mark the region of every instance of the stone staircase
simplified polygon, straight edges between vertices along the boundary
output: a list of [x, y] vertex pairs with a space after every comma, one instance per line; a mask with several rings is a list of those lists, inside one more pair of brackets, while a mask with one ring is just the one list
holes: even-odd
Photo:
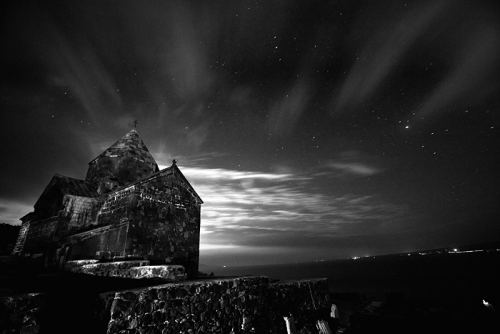
[[29, 223], [25, 224], [22, 224], [20, 230], [14, 249], [12, 255], [20, 255], [23, 250], [26, 238], [28, 234], [29, 228]]

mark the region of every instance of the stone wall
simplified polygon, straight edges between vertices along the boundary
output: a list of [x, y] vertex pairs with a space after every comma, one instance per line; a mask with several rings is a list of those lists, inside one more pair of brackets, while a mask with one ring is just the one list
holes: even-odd
[[120, 190], [112, 193], [105, 197], [101, 207], [99, 209], [96, 220], [96, 225], [101, 226], [105, 225], [109, 225], [119, 223], [126, 219], [130, 219], [131, 215], [131, 203], [132, 203], [137, 191], [136, 186], [130, 186]]
[[64, 223], [61, 227], [59, 233], [61, 237], [91, 229], [97, 225], [96, 218], [102, 203], [98, 199], [71, 195], [65, 195], [63, 201], [63, 212], [59, 213]]
[[127, 243], [127, 236], [129, 225], [128, 221], [123, 223], [105, 226], [70, 236], [69, 238], [63, 239], [64, 245], [69, 245], [70, 249], [69, 259], [73, 260], [88, 259], [111, 259], [116, 256], [122, 256], [124, 255]]
[[[182, 278], [180, 268], [163, 266], [164, 273], [173, 269], [178, 271], [171, 276], [153, 272], [158, 267], [142, 266], [148, 261], [138, 261], [134, 263], [104, 263], [97, 265], [96, 260], [69, 262], [67, 268], [74, 272], [55, 275], [38, 275], [35, 281], [34, 276], [22, 275], [0, 278], [4, 297], [0, 296], [0, 333], [90, 333], [164, 334], [171, 333], [217, 333], [221, 334], [264, 333], [286, 334], [286, 328], [283, 316], [293, 314], [298, 333], [317, 333], [315, 323], [321, 316], [322, 310], [327, 316], [330, 304], [327, 279], [317, 279], [273, 283], [266, 277], [210, 278], [157, 285], [158, 281], [149, 277], [178, 280]], [[46, 293], [25, 293], [32, 289], [38, 289]], [[127, 278], [110, 277], [114, 273], [121, 277], [123, 272]], [[87, 276], [76, 272], [86, 272]]]
[[319, 319], [320, 310], [327, 312], [330, 305], [327, 279], [308, 280], [271, 284], [267, 277], [242, 277], [234, 279], [219, 279], [168, 284], [140, 289], [112, 293], [112, 299], [109, 293], [101, 294], [101, 300], [107, 301], [110, 317], [107, 334], [122, 333], [159, 333], [163, 334], [174, 333], [267, 333], [286, 334], [286, 328], [283, 316], [291, 313], [294, 317], [298, 333], [316, 333], [315, 321]]
[[189, 277], [196, 277], [198, 268], [200, 227], [200, 216], [201, 204], [191, 192], [189, 185], [176, 175], [169, 171], [135, 185], [135, 195], [130, 198], [131, 222], [129, 232], [129, 244], [125, 255], [142, 256], [149, 259], [155, 263], [167, 263], [183, 265]]
[[24, 244], [23, 253], [26, 254], [31, 254], [47, 252], [51, 243], [56, 239], [56, 234], [58, 226], [59, 221], [57, 216], [55, 216], [44, 220], [33, 222], [29, 222], [29, 226]]

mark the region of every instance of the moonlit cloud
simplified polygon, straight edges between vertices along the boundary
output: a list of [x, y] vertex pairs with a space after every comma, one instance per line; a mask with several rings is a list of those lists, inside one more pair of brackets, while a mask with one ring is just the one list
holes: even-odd
[[194, 180], [219, 179], [224, 180], [242, 180], [246, 179], [251, 180], [275, 180], [286, 181], [295, 180], [295, 181], [302, 180], [306, 180], [310, 178], [306, 177], [301, 177], [288, 173], [275, 174], [271, 173], [250, 172], [242, 171], [231, 170], [219, 168], [206, 169], [202, 168], [190, 167], [188, 168], [184, 168], [183, 172], [190, 175], [190, 177]]
[[471, 30], [460, 36], [460, 43], [454, 48], [453, 57], [453, 66], [449, 73], [427, 98], [420, 108], [416, 109], [414, 119], [422, 120], [437, 112], [441, 113], [455, 109], [458, 103], [465, 107], [476, 101], [489, 98], [498, 94], [499, 85], [495, 83], [495, 76], [500, 64], [500, 25], [496, 22], [487, 22], [477, 22]]
[[301, 79], [288, 91], [284, 93], [282, 98], [271, 108], [267, 126], [270, 132], [277, 135], [288, 134], [292, 132], [296, 124], [300, 118], [308, 102], [310, 86], [304, 79]]
[[[395, 95], [402, 86], [395, 83], [391, 77], [397, 72], [406, 70], [406, 58], [416, 52], [424, 58], [429, 56], [429, 60], [417, 75], [432, 69], [439, 62], [445, 59], [446, 71], [433, 74], [441, 79], [433, 82], [427, 82], [422, 89], [433, 88], [413, 108], [410, 118], [414, 121], [428, 119], [431, 114], [451, 112], [494, 97], [498, 92], [497, 76], [500, 60], [500, 29], [497, 18], [487, 12], [492, 9], [483, 3], [478, 4], [462, 1], [439, 0], [420, 3], [408, 3], [408, 9], [403, 16], [397, 8], [391, 7], [391, 11], [384, 11], [378, 5], [376, 10], [381, 10], [377, 24], [370, 26], [365, 24], [365, 20], [360, 19], [356, 30], [366, 37], [358, 39], [356, 57], [345, 80], [340, 85], [339, 93], [332, 97], [333, 109], [337, 112], [352, 110], [368, 104], [376, 98], [376, 92], [384, 89], [392, 90]], [[411, 81], [412, 77], [404, 79]]]
[[201, 124], [196, 126], [188, 132], [187, 136], [187, 140], [186, 143], [190, 145], [192, 145], [196, 147], [200, 147], [206, 139], [209, 133], [209, 124], [207, 123], [203, 123]]
[[373, 164], [374, 157], [366, 154], [360, 151], [350, 150], [352, 151], [343, 151], [338, 153], [336, 157], [323, 165], [331, 171], [327, 172], [320, 172], [315, 175], [319, 176], [347, 176], [358, 177], [369, 176], [381, 173], [383, 169]]
[[367, 176], [376, 174], [380, 172], [379, 170], [373, 167], [359, 163], [334, 162], [331, 162], [327, 164], [327, 166], [332, 168], [338, 170], [351, 174], [362, 176]]
[[[164, 42], [164, 60], [163, 67], [166, 75], [176, 82], [174, 86], [179, 97], [186, 99], [192, 99], [204, 94], [209, 89], [213, 79], [208, 67], [208, 45], [207, 40], [201, 39], [203, 27], [203, 20], [200, 24], [199, 18], [195, 17], [193, 11], [181, 4], [171, 6], [172, 8], [169, 21], [172, 26], [170, 40], [174, 43], [168, 43]], [[206, 32], [211, 32], [213, 27], [204, 27], [208, 28]], [[204, 36], [210, 38], [214, 36]]]
[[238, 246], [226, 244], [200, 244], [200, 251], [220, 250], [223, 249], [230, 249], [239, 248]]
[[[280, 174], [222, 169], [211, 169], [187, 167], [181, 169], [204, 201], [202, 209], [201, 241], [204, 247], [215, 253], [218, 249], [216, 245], [229, 243], [232, 250], [258, 242], [267, 247], [283, 247], [281, 236], [302, 235], [312, 246], [315, 238], [333, 237], [364, 234], [368, 225], [378, 226], [380, 234], [383, 230], [383, 224], [390, 224], [401, 218], [404, 208], [382, 202], [370, 196], [358, 196], [351, 194], [337, 195], [310, 191], [301, 181], [313, 181], [311, 177], [306, 177], [290, 173]], [[348, 165], [341, 167], [365, 175], [376, 171], [360, 165]], [[223, 247], [219, 249], [222, 253], [227, 248]]]
[[[115, 85], [112, 75], [106, 68], [99, 57], [94, 51], [89, 41], [82, 37], [80, 40], [73, 41], [69, 41], [60, 28], [50, 23], [50, 33], [51, 39], [36, 41], [37, 46], [42, 50], [41, 54], [42, 58], [53, 71], [53, 75], [50, 79], [52, 85], [67, 90], [67, 96], [73, 96], [79, 100], [87, 115], [92, 122], [97, 122], [99, 119], [99, 113], [113, 109], [113, 111], [118, 111], [122, 104], [119, 88]], [[78, 44], [75, 48], [75, 43]]]
[[19, 225], [20, 221], [19, 219], [28, 213], [33, 211], [33, 207], [24, 203], [10, 200], [0, 199], [0, 223], [15, 225]]
[[[379, 22], [365, 45], [357, 56], [353, 66], [342, 87], [339, 95], [335, 97], [335, 110], [342, 111], [346, 106], [360, 104], [373, 95], [383, 82], [402, 61], [403, 56], [409, 51], [419, 36], [425, 32], [431, 25], [437, 19], [442, 15], [448, 1], [433, 1], [422, 7], [418, 6], [407, 14], [397, 19], [392, 17], [387, 18], [387, 13], [381, 13], [380, 17], [385, 19], [385, 22]], [[361, 25], [366, 26], [363, 21]]]

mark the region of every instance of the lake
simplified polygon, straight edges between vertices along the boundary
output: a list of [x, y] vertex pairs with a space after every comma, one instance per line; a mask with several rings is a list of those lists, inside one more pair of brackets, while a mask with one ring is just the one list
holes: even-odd
[[211, 270], [217, 276], [263, 275], [282, 280], [286, 280], [327, 277], [331, 293], [355, 293], [367, 295], [369, 299], [383, 301], [387, 293], [403, 295], [406, 301], [429, 301], [460, 305], [471, 303], [476, 305], [484, 299], [500, 307], [500, 291], [499, 287], [500, 275], [498, 268], [500, 261], [500, 252], [477, 252], [479, 253], [401, 256], [337, 260], [320, 262], [238, 267], [214, 267], [202, 266], [199, 270]]

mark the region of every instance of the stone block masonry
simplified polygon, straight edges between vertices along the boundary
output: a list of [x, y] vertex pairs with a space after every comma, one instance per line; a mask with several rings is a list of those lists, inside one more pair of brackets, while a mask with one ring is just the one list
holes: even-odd
[[[107, 329], [107, 334], [124, 333], [149, 333], [153, 334], [184, 333], [235, 333], [286, 333], [286, 327], [282, 316], [292, 314], [296, 320], [296, 327], [300, 333], [316, 333], [315, 322], [320, 318], [319, 311], [327, 311], [330, 305], [327, 279], [317, 279], [278, 283], [271, 283], [268, 277], [242, 277], [233, 279], [217, 279], [168, 284], [145, 288], [113, 293], [114, 297], [110, 309], [110, 318]], [[110, 300], [110, 293], [101, 295], [102, 300]]]
[[65, 195], [62, 203], [64, 210], [60, 214], [62, 223], [59, 230], [60, 237], [62, 237], [83, 231], [90, 229], [96, 226], [95, 219], [99, 211], [99, 209], [102, 204], [100, 200], [93, 198], [88, 198], [79, 196]]

